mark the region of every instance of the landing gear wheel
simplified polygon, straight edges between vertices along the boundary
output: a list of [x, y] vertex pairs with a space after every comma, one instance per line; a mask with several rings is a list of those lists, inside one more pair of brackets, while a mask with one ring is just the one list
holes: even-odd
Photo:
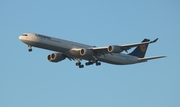
[[76, 65], [76, 66], [80, 66], [81, 64], [81, 62], [77, 62]]
[[101, 64], [99, 61], [98, 63], [99, 67]]
[[84, 68], [84, 65], [79, 65], [79, 68]]
[[100, 66], [102, 64], [100, 62], [96, 62], [96, 66]]
[[93, 65], [95, 63], [93, 62], [86, 62], [85, 64], [86, 66]]
[[77, 64], [76, 62], [76, 66], [79, 66], [78, 62]]
[[86, 67], [87, 66], [91, 64], [88, 62], [85, 63]]
[[32, 49], [28, 49], [29, 52], [32, 52]]
[[32, 46], [30, 45], [28, 45], [29, 49], [27, 50], [30, 52], [32, 52]]

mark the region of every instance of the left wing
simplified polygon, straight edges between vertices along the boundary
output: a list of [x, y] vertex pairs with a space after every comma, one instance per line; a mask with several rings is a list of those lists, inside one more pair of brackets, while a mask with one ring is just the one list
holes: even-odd
[[165, 56], [154, 56], [152, 57], [140, 58], [138, 58], [138, 61], [143, 62], [145, 62], [149, 60], [161, 58], [167, 57]]
[[[140, 45], [143, 45], [153, 43], [157, 41], [158, 39], [159, 38], [154, 39], [156, 40], [144, 42], [131, 44], [119, 45], [110, 46], [102, 47], [94, 47], [89, 49], [93, 50], [95, 53], [100, 54], [116, 53], [119, 53], [123, 51], [126, 51], [134, 47], [136, 47]], [[111, 51], [112, 48], [112, 50], [115, 49], [115, 51]]]

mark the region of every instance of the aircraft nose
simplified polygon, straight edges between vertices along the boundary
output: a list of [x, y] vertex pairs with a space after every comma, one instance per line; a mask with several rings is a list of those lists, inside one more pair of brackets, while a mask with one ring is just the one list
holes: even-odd
[[22, 36], [19, 36], [19, 40], [22, 40]]

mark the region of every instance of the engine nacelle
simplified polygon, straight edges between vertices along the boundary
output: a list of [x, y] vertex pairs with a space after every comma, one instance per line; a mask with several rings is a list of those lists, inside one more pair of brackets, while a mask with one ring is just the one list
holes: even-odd
[[121, 46], [116, 45], [112, 45], [108, 47], [107, 51], [111, 53], [119, 53], [123, 51], [120, 47]]
[[81, 49], [80, 51], [80, 55], [83, 56], [89, 56], [94, 54], [94, 52], [92, 50], [88, 49]]
[[51, 53], [53, 54], [49, 54], [47, 57], [47, 59], [51, 62], [58, 62], [64, 60], [66, 58], [63, 54], [59, 53]]

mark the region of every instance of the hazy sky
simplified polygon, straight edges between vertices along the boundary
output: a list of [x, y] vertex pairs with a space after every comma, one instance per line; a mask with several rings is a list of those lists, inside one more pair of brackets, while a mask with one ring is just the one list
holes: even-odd
[[[1, 40], [0, 41], [0, 89], [0, 107], [180, 107], [180, 63], [179, 59], [180, 51], [180, 1], [176, 0], [152, 0], [148, 1], [140, 0], [88, 0], [47, 0], [43, 1], [31, 0], [1, 0], [0, 7], [1, 18], [0, 29]], [[146, 56], [165, 55], [169, 57], [161, 59], [153, 60], [145, 63], [123, 66], [117, 66], [104, 63], [100, 66], [90, 66], [80, 69], [75, 66], [75, 61], [70, 61], [67, 59], [58, 63], [52, 63], [47, 60], [47, 55], [54, 52], [33, 47], [33, 53], [29, 53], [27, 45], [23, 44], [18, 38], [23, 32], [33, 32], [55, 37], [92, 45], [101, 46], [116, 45], [139, 42], [146, 38], [153, 40], [158, 37], [160, 39], [155, 43], [150, 45], [147, 52]]]

